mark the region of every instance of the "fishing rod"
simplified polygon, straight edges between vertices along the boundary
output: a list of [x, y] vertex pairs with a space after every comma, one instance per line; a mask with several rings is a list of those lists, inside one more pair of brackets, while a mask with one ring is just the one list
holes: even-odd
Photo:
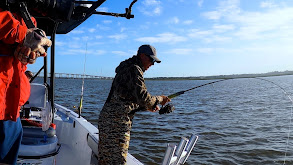
[[[198, 88], [208, 85], [223, 81], [228, 80], [230, 79], [221, 79], [219, 80], [207, 83], [185, 90], [174, 93], [168, 96], [166, 96], [170, 99], [174, 98], [183, 94], [188, 91]], [[159, 114], [165, 114], [173, 112], [175, 110], [175, 106], [172, 104], [168, 103], [167, 105], [161, 107], [159, 111]], [[133, 115], [135, 113], [139, 111], [143, 111], [144, 109], [145, 108], [141, 107], [140, 108], [133, 110], [129, 113], [129, 115]], [[155, 108], [158, 103], [157, 101], [154, 106]]]
[[84, 88], [84, 83], [85, 71], [86, 61], [87, 47], [87, 42], [86, 45], [85, 57], [84, 64], [84, 69], [82, 83], [81, 94], [80, 99], [79, 106], [77, 110], [78, 110], [78, 118], [82, 117], [81, 116], [82, 106], [83, 102]]
[[[207, 83], [197, 86], [194, 87], [189, 89], [177, 92], [172, 94], [168, 96], [166, 96], [170, 99], [174, 98], [183, 94], [186, 92], [187, 92], [194, 89], [202, 87], [208, 85], [223, 81], [228, 80], [230, 79], [222, 79], [220, 80], [219, 80]], [[159, 111], [159, 114], [164, 114], [173, 112], [175, 110], [175, 106], [169, 103], [167, 105], [162, 107]]]
[[222, 79], [220, 80], [214, 81], [209, 83], [203, 84], [189, 89], [178, 92], [175, 93], [168, 96], [168, 98], [170, 98], [171, 99], [176, 97], [182, 94], [183, 94], [188, 91], [198, 88], [208, 85], [216, 83], [221, 81], [228, 80], [226, 79]]

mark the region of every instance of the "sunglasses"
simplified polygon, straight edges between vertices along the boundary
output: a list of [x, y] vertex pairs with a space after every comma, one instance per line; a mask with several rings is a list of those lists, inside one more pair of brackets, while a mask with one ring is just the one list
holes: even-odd
[[156, 62], [154, 58], [153, 60], [153, 58], [149, 56], [151, 62], [154, 66], [155, 61]]

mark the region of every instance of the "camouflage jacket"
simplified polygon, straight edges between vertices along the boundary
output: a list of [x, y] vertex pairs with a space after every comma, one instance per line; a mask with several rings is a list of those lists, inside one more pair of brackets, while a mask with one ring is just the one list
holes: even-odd
[[115, 69], [116, 75], [113, 81], [111, 91], [106, 102], [117, 102], [122, 103], [128, 107], [128, 112], [138, 108], [147, 109], [153, 109], [154, 105], [162, 102], [163, 98], [160, 96], [151, 96], [147, 90], [143, 76], [145, 70], [139, 57], [135, 55], [135, 56], [124, 61]]

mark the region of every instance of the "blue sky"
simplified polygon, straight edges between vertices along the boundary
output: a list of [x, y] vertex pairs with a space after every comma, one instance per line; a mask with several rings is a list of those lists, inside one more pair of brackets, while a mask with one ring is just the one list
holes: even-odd
[[[151, 44], [157, 49], [157, 53], [162, 62], [153, 66], [146, 71], [145, 77], [164, 77], [201, 76], [252, 73], [261, 73], [275, 71], [293, 70], [293, 0], [288, 0], [139, 0], [131, 9], [136, 18], [132, 19], [118, 18], [109, 16], [93, 15], [81, 25], [68, 34], [56, 36], [56, 73], [83, 73], [84, 61], [86, 53], [86, 74], [115, 77], [114, 71], [120, 62], [136, 54], [138, 47], [143, 44]], [[107, 0], [97, 11], [124, 13], [132, 0]], [[41, 57], [34, 65], [29, 65], [28, 69], [36, 73], [42, 65]]]

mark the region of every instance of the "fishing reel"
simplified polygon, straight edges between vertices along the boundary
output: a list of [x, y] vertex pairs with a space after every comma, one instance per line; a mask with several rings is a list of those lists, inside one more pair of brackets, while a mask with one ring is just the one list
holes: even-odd
[[160, 116], [162, 114], [167, 114], [173, 112], [175, 110], [175, 106], [173, 104], [169, 103], [168, 104], [160, 109], [159, 112]]

